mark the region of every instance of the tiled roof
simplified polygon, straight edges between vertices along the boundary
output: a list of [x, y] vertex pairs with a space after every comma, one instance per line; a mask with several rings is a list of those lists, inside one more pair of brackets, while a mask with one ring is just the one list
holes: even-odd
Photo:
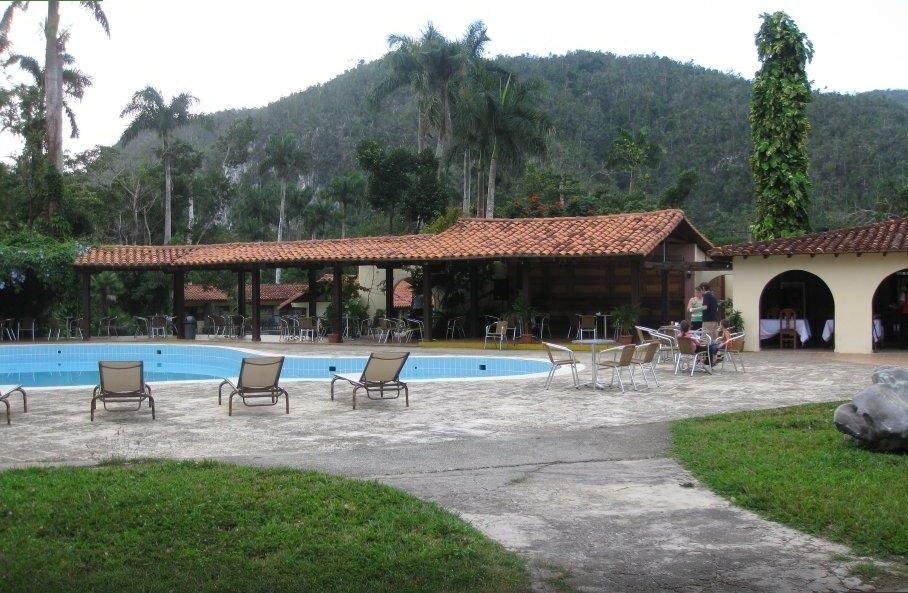
[[[132, 247], [110, 246], [93, 248], [77, 259], [76, 266], [90, 268], [169, 267], [182, 268], [279, 264], [415, 262], [466, 259], [491, 259], [513, 257], [572, 257], [647, 256], [679, 227], [683, 227], [688, 237], [706, 251], [713, 246], [687, 220], [681, 210], [663, 210], [654, 212], [582, 217], [506, 219], [463, 219], [439, 235], [414, 235], [302, 241], [239, 243], [165, 247]], [[142, 260], [143, 248], [150, 259]]]
[[412, 286], [408, 280], [402, 280], [394, 286], [393, 299], [393, 304], [394, 308], [410, 308], [412, 304], [413, 294]]
[[[307, 293], [307, 283], [294, 283], [280, 284], [262, 283], [260, 287], [260, 298], [262, 302], [272, 302], [281, 303], [287, 301], [294, 301]], [[186, 284], [184, 288], [184, 298], [187, 303], [206, 302], [220, 302], [229, 300], [226, 292], [216, 287], [191, 284]], [[245, 294], [247, 302], [251, 301], [251, 287], [248, 283], [245, 287]]]
[[761, 255], [832, 254], [889, 252], [908, 251], [908, 218], [899, 218], [878, 223], [811, 234], [798, 237], [785, 238], [731, 245], [721, 246], [710, 251], [711, 257], [723, 257]]

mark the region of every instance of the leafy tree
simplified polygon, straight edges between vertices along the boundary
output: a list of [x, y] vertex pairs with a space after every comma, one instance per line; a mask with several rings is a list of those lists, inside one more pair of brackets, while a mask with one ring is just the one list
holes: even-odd
[[130, 102], [122, 111], [121, 117], [132, 116], [132, 120], [121, 135], [120, 142], [125, 144], [136, 138], [142, 131], [153, 131], [162, 141], [159, 154], [163, 162], [165, 187], [164, 204], [164, 244], [170, 244], [172, 235], [172, 153], [173, 135], [176, 129], [185, 126], [197, 117], [189, 112], [196, 98], [188, 93], [182, 93], [172, 98], [171, 103], [167, 104], [159, 90], [149, 86], [135, 93]]
[[404, 149], [395, 149], [389, 152], [372, 140], [364, 140], [357, 146], [357, 159], [360, 165], [368, 174], [368, 199], [373, 208], [384, 211], [388, 217], [388, 232], [393, 235], [394, 229], [394, 220], [397, 213], [397, 208], [410, 183], [408, 176], [412, 159], [412, 155]]
[[[622, 128], [612, 145], [605, 162], [606, 168], [624, 173], [629, 177], [626, 189], [628, 194], [634, 194], [636, 189], [645, 189], [645, 185], [649, 180], [649, 171], [657, 165], [662, 157], [663, 149], [654, 142], [650, 141], [646, 130], [641, 130], [633, 134]], [[638, 188], [634, 188], [636, 180]]]
[[752, 90], [750, 119], [753, 148], [751, 163], [756, 189], [757, 219], [751, 227], [753, 238], [759, 240], [801, 234], [809, 230], [808, 214], [811, 184], [808, 174], [809, 156], [807, 142], [810, 130], [807, 107], [811, 99], [811, 89], [805, 66], [813, 57], [813, 45], [785, 12], [762, 15], [763, 22], [756, 36], [758, 55], [762, 65], [755, 77]]
[[664, 191], [661, 197], [660, 208], [667, 208], [678, 209], [682, 208], [685, 201], [697, 185], [699, 177], [694, 169], [688, 169], [679, 173], [675, 184]]
[[[280, 203], [277, 236], [278, 241], [283, 241], [283, 229], [285, 225], [285, 212], [288, 183], [298, 180], [309, 160], [309, 155], [300, 146], [298, 141], [294, 135], [290, 133], [282, 135], [273, 135], [269, 137], [265, 147], [264, 157], [258, 166], [261, 174], [271, 173], [280, 183]], [[277, 285], [281, 283], [281, 271], [279, 267], [275, 273]]]
[[367, 187], [367, 182], [364, 176], [358, 172], [349, 172], [345, 174], [336, 176], [330, 180], [326, 188], [326, 195], [335, 200], [340, 205], [341, 215], [341, 238], [346, 238], [346, 226], [349, 206], [358, 205], [365, 195]]
[[306, 225], [309, 229], [311, 234], [310, 239], [316, 239], [319, 233], [323, 231], [327, 224], [334, 216], [337, 210], [337, 203], [329, 199], [323, 195], [315, 195], [308, 203], [303, 211], [303, 216], [306, 221]]

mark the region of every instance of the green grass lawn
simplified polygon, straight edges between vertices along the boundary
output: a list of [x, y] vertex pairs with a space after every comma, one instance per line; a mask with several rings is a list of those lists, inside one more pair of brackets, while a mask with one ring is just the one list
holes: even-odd
[[528, 590], [528, 577], [523, 562], [441, 507], [379, 484], [347, 480], [313, 472], [243, 468], [210, 462], [144, 462], [84, 468], [26, 469], [0, 472], [0, 590], [12, 592], [40, 591], [143, 592], [192, 591], [293, 592], [511, 592]]
[[880, 556], [894, 555], [908, 556], [908, 455], [873, 453], [845, 443], [831, 421], [837, 404], [815, 404], [775, 410], [737, 413], [674, 422], [673, 431], [676, 454], [687, 468], [708, 487], [739, 505], [806, 532], [851, 545], [855, 551]]

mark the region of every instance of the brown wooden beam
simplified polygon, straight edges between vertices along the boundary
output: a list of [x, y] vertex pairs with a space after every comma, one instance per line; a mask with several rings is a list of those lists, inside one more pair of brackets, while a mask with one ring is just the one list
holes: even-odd
[[251, 272], [251, 279], [252, 333], [252, 341], [261, 342], [261, 273], [259, 268], [253, 268]]
[[423, 267], [423, 296], [424, 340], [429, 341], [433, 340], [433, 312], [432, 293], [431, 268], [428, 264]]
[[729, 262], [710, 260], [712, 261], [701, 261], [697, 262], [689, 261], [680, 261], [658, 262], [647, 261], [643, 263], [643, 267], [647, 269], [678, 271], [724, 271], [732, 269], [732, 264]]
[[[88, 341], [91, 336], [91, 271], [86, 271], [81, 273], [81, 312], [82, 320], [81, 327], [83, 340]], [[69, 332], [69, 327], [66, 331]]]
[[332, 288], [333, 318], [330, 320], [332, 328], [332, 333], [336, 335], [335, 340], [338, 343], [343, 342], [343, 310], [342, 295], [343, 271], [341, 266], [335, 265], [333, 268], [333, 284]]
[[245, 286], [245, 280], [246, 270], [239, 270], [237, 273], [237, 293], [236, 297], [237, 303], [237, 313], [245, 317], [246, 313]]
[[317, 270], [311, 267], [307, 269], [307, 300], [308, 316], [313, 317], [317, 316], [317, 297], [318, 285]]
[[661, 324], [667, 324], [669, 320], [669, 271], [665, 269], [660, 270], [661, 292]]
[[479, 275], [478, 264], [472, 263], [469, 269], [469, 333], [470, 337], [479, 337]]
[[173, 303], [175, 321], [174, 325], [178, 339], [185, 339], [185, 272], [182, 270], [172, 271]]
[[636, 308], [640, 308], [641, 294], [641, 275], [642, 267], [640, 262], [636, 262], [631, 264], [630, 272], [631, 293], [630, 295], [631, 305]]
[[387, 267], [385, 270], [385, 317], [389, 318], [389, 319], [394, 317], [394, 269], [393, 267]]

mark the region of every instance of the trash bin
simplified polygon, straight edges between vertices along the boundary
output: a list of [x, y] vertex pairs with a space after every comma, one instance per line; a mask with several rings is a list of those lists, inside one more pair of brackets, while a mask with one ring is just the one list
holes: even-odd
[[188, 340], [195, 340], [196, 334], [197, 322], [193, 316], [186, 316], [184, 323], [184, 338]]

